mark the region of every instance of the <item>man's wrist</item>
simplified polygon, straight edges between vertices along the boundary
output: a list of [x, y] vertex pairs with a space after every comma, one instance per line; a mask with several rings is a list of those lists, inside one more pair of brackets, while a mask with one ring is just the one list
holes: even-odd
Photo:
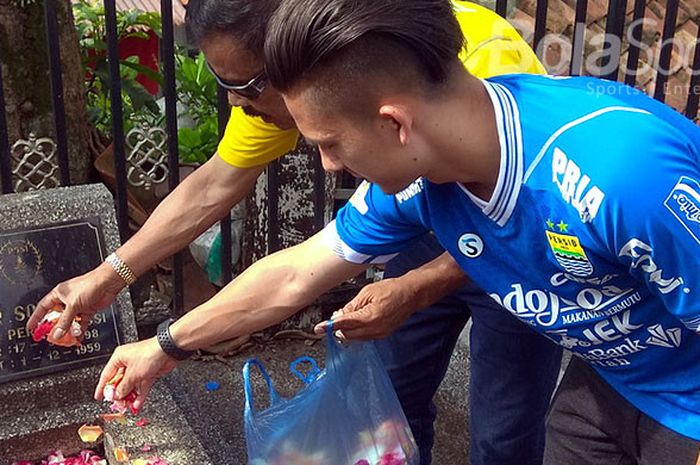
[[137, 278], [132, 270], [119, 256], [116, 252], [111, 253], [105, 260], [105, 261], [124, 282], [128, 287], [136, 282]]
[[92, 271], [93, 275], [98, 282], [101, 283], [101, 288], [109, 290], [115, 295], [117, 294], [126, 287], [126, 283], [107, 262], [102, 262], [97, 268]]
[[185, 350], [179, 347], [175, 342], [170, 332], [170, 325], [175, 321], [172, 319], [167, 319], [160, 323], [157, 330], [156, 338], [162, 350], [169, 356], [179, 361], [184, 360], [190, 357], [194, 354], [194, 351]]
[[434, 303], [446, 294], [445, 289], [445, 284], [439, 276], [431, 270], [417, 268], [398, 278], [403, 281], [399, 284], [406, 294], [409, 301], [419, 308], [424, 308]]

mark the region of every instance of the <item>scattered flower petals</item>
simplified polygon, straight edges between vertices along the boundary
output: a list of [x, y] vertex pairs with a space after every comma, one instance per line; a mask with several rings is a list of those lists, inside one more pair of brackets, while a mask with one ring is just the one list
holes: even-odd
[[131, 462], [131, 465], [167, 465], [169, 464], [165, 461], [157, 457], [152, 457], [148, 459], [144, 459], [140, 458], [135, 460]]
[[80, 346], [80, 341], [75, 337], [80, 335], [82, 331], [80, 324], [80, 316], [76, 316], [71, 325], [70, 329], [65, 335], [58, 339], [53, 338], [52, 332], [59, 320], [63, 310], [63, 306], [55, 305], [34, 330], [32, 333], [32, 338], [36, 343], [46, 338], [50, 344], [66, 347]]
[[377, 465], [402, 465], [406, 464], [406, 459], [403, 455], [395, 452], [390, 452], [392, 453], [385, 454]]
[[147, 443], [146, 443], [141, 447], [141, 451], [143, 452], [147, 452], [151, 451], [152, 447], [151, 444]]
[[114, 452], [115, 459], [119, 462], [124, 462], [128, 460], [129, 460], [129, 455], [126, 450], [122, 447], [116, 447], [113, 452]]
[[138, 427], [142, 427], [146, 426], [150, 424], [150, 421], [146, 418], [140, 418], [139, 420], [135, 422], [135, 425]]
[[103, 430], [100, 426], [84, 424], [79, 428], [78, 433], [80, 437], [83, 442], [94, 442], [98, 440], [103, 434]]
[[44, 320], [33, 330], [32, 335], [32, 339], [36, 342], [40, 341], [50, 333], [54, 326], [51, 322]]
[[[78, 456], [65, 457], [61, 451], [55, 451], [50, 453], [46, 459], [40, 462], [41, 465], [107, 465], [107, 461], [91, 450], [84, 450]], [[12, 465], [36, 465], [32, 462], [28, 461], [22, 461], [16, 462]]]
[[149, 465], [169, 465], [167, 461], [158, 457], [151, 457], [149, 460]]
[[125, 372], [124, 368], [119, 368], [116, 374], [107, 382], [103, 391], [103, 396], [105, 400], [113, 403], [117, 385], [122, 381]]
[[126, 422], [126, 418], [124, 414], [125, 413], [109, 413], [105, 414], [100, 414], [100, 416], [104, 422], [107, 422], [116, 421], [121, 424], [125, 424]]
[[118, 370], [114, 377], [108, 381], [103, 390], [103, 397], [106, 402], [113, 402], [110, 406], [111, 411], [123, 414], [129, 411], [133, 414], [138, 414], [138, 410], [133, 406], [133, 402], [137, 399], [137, 395], [135, 391], [130, 392], [129, 394], [122, 399], [115, 399], [116, 391], [117, 387], [124, 377], [125, 370], [123, 367], [118, 369]]

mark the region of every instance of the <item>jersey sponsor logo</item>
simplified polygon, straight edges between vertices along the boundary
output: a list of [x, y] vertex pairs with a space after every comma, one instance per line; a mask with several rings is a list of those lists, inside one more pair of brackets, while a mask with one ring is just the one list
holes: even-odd
[[482, 253], [484, 248], [484, 244], [482, 238], [476, 234], [472, 233], [464, 233], [458, 240], [458, 248], [462, 254], [469, 258], [475, 258], [479, 257]]
[[574, 207], [578, 212], [582, 222], [586, 223], [591, 221], [595, 218], [604, 199], [605, 195], [603, 191], [595, 185], [591, 186], [591, 178], [587, 175], [582, 173], [580, 168], [571, 160], [567, 156], [561, 149], [555, 147], [553, 151], [552, 164], [552, 181], [560, 190], [563, 200]]
[[[684, 281], [682, 277], [663, 277], [663, 270], [658, 267], [651, 255], [653, 252], [653, 248], [639, 239], [633, 238], [624, 245], [619, 252], [620, 257], [626, 256], [632, 259], [630, 267], [633, 269], [639, 268], [646, 273], [650, 283], [655, 285], [661, 294], [668, 294], [682, 285]], [[683, 288], [683, 292], [687, 293], [691, 291], [687, 288]]]
[[681, 176], [664, 203], [666, 207], [676, 218], [696, 241], [700, 244], [700, 183], [691, 178], [685, 176]]
[[418, 194], [423, 191], [424, 185], [423, 179], [421, 178], [416, 180], [403, 190], [394, 195], [399, 203], [402, 203], [412, 198]]
[[[580, 240], [574, 235], [558, 233], [549, 230], [545, 231], [550, 248], [557, 262], [570, 274], [579, 277], [584, 278], [593, 275], [593, 267], [580, 243]], [[567, 226], [561, 220], [558, 225], [560, 231], [565, 231]], [[552, 221], [547, 219], [547, 227], [553, 229], [556, 225]]]
[[683, 324], [690, 330], [696, 332], [700, 332], [700, 317], [687, 317], [685, 318], [680, 318]]
[[599, 288], [582, 288], [573, 299], [565, 298], [549, 290], [540, 289], [524, 290], [522, 284], [516, 283], [511, 285], [512, 290], [501, 297], [494, 292], [489, 295], [502, 306], [519, 318], [525, 320], [533, 320], [535, 324], [544, 327], [550, 327], [565, 320], [572, 323], [575, 315], [584, 312], [583, 320], [608, 316], [624, 310], [638, 302], [641, 298], [625, 302], [623, 298], [634, 292], [634, 288], [622, 289], [613, 285], [606, 285]]
[[664, 329], [660, 323], [647, 328], [647, 331], [652, 335], [646, 341], [647, 344], [668, 348], [675, 348], [680, 347], [681, 341], [681, 328], [676, 328]]
[[616, 314], [633, 306], [641, 301], [641, 296], [639, 292], [636, 292], [628, 296], [617, 303], [602, 311], [596, 310], [588, 310], [572, 313], [562, 315], [562, 324], [573, 324], [607, 317]]
[[547, 331], [548, 334], [554, 334], [562, 337], [561, 344], [570, 349], [576, 347], [587, 347], [594, 346], [616, 341], [621, 338], [626, 337], [644, 325], [633, 324], [630, 318], [631, 314], [631, 310], [625, 310], [622, 314], [613, 316], [609, 318], [596, 322], [592, 327], [587, 328], [582, 331], [582, 335], [586, 339], [578, 339], [573, 337], [568, 334], [568, 329], [563, 329]]
[[[681, 343], [681, 328], [675, 328], [666, 329], [660, 324], [653, 324], [645, 328], [650, 337], [643, 341], [639, 337], [645, 338], [643, 333], [633, 333], [645, 325], [631, 323], [629, 310], [621, 315], [614, 316], [610, 319], [598, 322], [593, 327], [583, 330], [579, 337], [569, 334], [569, 329], [562, 329], [546, 331], [547, 335], [560, 345], [569, 350], [575, 350], [581, 357], [590, 362], [603, 366], [613, 366], [630, 365], [630, 361], [624, 358], [633, 355], [648, 349], [652, 346], [673, 349], [680, 347]], [[606, 348], [596, 347], [606, 343]], [[610, 348], [610, 343], [616, 344]]]
[[360, 214], [365, 215], [369, 209], [368, 205], [366, 201], [366, 197], [370, 187], [370, 183], [363, 181], [350, 198], [349, 203], [355, 207], [355, 208]]

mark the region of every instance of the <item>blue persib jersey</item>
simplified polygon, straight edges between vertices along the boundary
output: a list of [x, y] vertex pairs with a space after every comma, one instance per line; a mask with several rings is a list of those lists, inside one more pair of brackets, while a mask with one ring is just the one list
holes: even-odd
[[376, 187], [364, 183], [326, 231], [331, 246], [345, 259], [355, 262], [385, 262], [430, 229], [476, 283], [515, 316], [593, 365], [605, 380], [640, 410], [671, 429], [700, 441], [700, 334], [700, 244], [700, 128], [667, 107], [624, 85], [590, 78], [557, 79], [537, 76], [513, 75], [488, 80], [484, 83], [494, 104], [501, 147], [501, 166], [496, 188], [490, 200], [479, 199], [460, 183], [436, 184], [420, 179], [397, 195], [387, 196]]

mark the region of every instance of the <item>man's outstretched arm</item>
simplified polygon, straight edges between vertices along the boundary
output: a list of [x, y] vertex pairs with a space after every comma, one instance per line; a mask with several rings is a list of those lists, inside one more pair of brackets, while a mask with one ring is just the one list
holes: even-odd
[[[264, 167], [236, 168], [215, 155], [205, 164], [188, 177], [169, 195], [165, 198], [143, 226], [134, 236], [117, 250], [119, 256], [137, 276], [184, 247], [205, 230], [222, 217], [249, 192]], [[41, 300], [27, 325], [31, 331], [56, 304], [66, 308], [56, 328], [66, 332], [75, 316], [81, 315], [83, 330], [87, 327], [93, 315], [100, 309], [109, 305], [126, 283], [109, 264], [103, 263], [89, 272], [60, 283]]]
[[[324, 292], [366, 269], [367, 265], [350, 263], [337, 256], [327, 244], [322, 232], [299, 245], [276, 253], [257, 262], [211, 299], [188, 313], [170, 327], [172, 339], [180, 349], [191, 350], [209, 346], [217, 342], [258, 331], [283, 320], [310, 303]], [[140, 408], [155, 380], [175, 367], [176, 361], [164, 353], [155, 338], [118, 347], [103, 370], [95, 394], [97, 400], [101, 399], [105, 384], [122, 368], [126, 370], [116, 394], [116, 398], [122, 398], [134, 390], [137, 394], [136, 409]]]

